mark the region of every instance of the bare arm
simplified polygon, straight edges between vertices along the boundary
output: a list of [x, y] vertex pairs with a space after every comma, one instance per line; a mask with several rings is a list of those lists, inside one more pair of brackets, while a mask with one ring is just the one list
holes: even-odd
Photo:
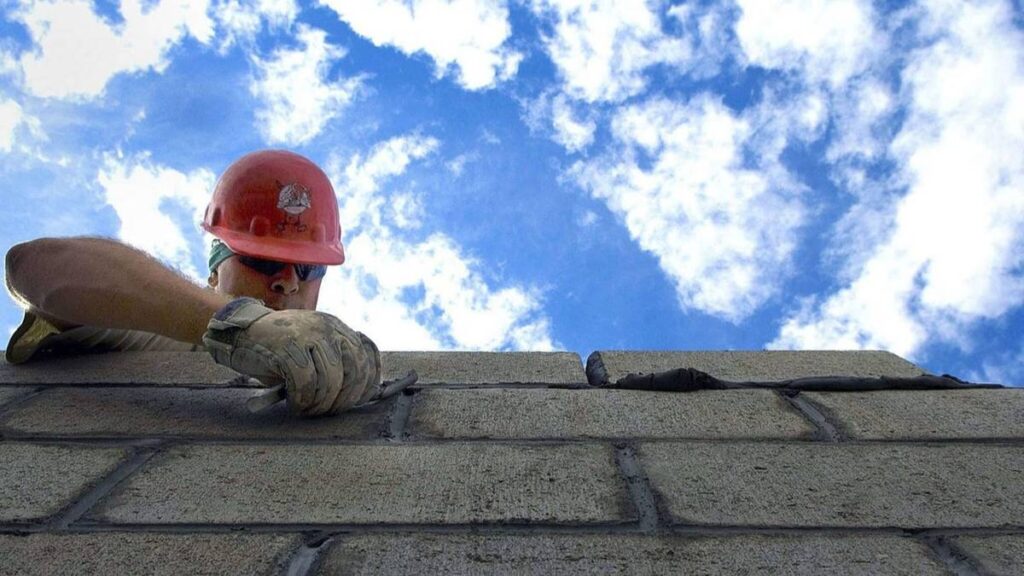
[[110, 239], [77, 237], [73, 238], [44, 238], [12, 246], [6, 256], [6, 281], [9, 292], [22, 306], [63, 328], [80, 325], [141, 330], [200, 345], [208, 322], [214, 313], [230, 301], [228, 297], [196, 285], [143, 252]]

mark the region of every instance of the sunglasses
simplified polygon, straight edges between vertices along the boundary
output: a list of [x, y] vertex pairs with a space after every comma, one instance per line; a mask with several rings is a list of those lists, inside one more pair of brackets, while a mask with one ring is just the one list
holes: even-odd
[[237, 255], [238, 260], [244, 265], [266, 276], [272, 276], [277, 274], [289, 266], [295, 267], [296, 274], [300, 281], [309, 281], [319, 279], [324, 277], [328, 266], [322, 265], [288, 263], [270, 260], [261, 259], [242, 255]]

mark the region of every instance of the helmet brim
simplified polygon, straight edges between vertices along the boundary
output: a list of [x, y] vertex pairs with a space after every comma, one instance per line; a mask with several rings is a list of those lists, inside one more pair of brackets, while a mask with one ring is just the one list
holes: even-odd
[[258, 258], [301, 264], [340, 265], [346, 260], [342, 245], [313, 244], [305, 241], [298, 241], [272, 237], [254, 237], [248, 234], [225, 229], [221, 227], [202, 227], [221, 240], [235, 253]]

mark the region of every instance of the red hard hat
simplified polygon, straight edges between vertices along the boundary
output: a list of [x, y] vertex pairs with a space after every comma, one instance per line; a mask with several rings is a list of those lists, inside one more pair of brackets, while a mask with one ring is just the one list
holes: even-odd
[[344, 260], [338, 209], [335, 193], [328, 178], [318, 166], [303, 156], [283, 150], [265, 150], [248, 154], [237, 160], [221, 175], [205, 214], [202, 227], [225, 243], [232, 251], [243, 255], [281, 261], [311, 264], [341, 264]]

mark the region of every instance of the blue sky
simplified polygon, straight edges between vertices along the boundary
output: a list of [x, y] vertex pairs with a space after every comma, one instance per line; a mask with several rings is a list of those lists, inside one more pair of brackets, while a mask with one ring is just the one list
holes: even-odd
[[[0, 230], [0, 247], [45, 235], [105, 235], [137, 245], [202, 283], [208, 241], [197, 226], [217, 176], [234, 158], [257, 148], [289, 148], [323, 165], [338, 193], [348, 261], [325, 278], [320, 305], [368, 334], [386, 349], [596, 350], [601, 349], [887, 349], [930, 369], [980, 381], [1024, 383], [1024, 13], [1019, 2], [943, 0], [886, 3], [851, 0], [680, 2], [632, 0], [326, 0], [322, 2], [190, 0], [171, 2], [53, 0], [3, 3], [0, 25], [0, 165], [7, 225]], [[0, 303], [0, 329], [9, 334], [21, 317], [13, 302]]]

